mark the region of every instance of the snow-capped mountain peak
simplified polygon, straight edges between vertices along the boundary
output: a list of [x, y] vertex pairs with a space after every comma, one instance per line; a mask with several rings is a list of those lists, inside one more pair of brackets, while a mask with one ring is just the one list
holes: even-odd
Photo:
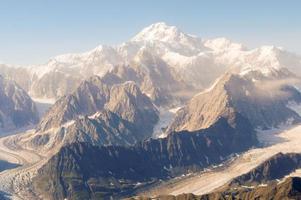
[[158, 41], [167, 42], [175, 40], [178, 40], [186, 36], [186, 34], [185, 34], [178, 29], [177, 27], [173, 26], [169, 26], [165, 23], [164, 22], [160, 22], [151, 25], [145, 28], [133, 38], [132, 37], [132, 41]]
[[130, 40], [130, 42], [139, 43], [145, 45], [149, 45], [153, 46], [157, 49], [162, 49], [162, 46], [164, 46], [163, 50], [164, 49], [168, 51], [174, 51], [189, 56], [197, 54], [205, 49], [202, 39], [200, 38], [183, 32], [178, 28], [174, 26], [170, 26], [163, 22], [159, 22], [151, 25], [145, 28]]
[[[268, 75], [281, 68], [286, 68], [300, 76], [301, 57], [297, 55], [274, 46], [264, 46], [253, 49], [248, 49], [239, 43], [236, 43], [226, 38], [205, 39], [187, 34], [183, 32], [175, 26], [170, 26], [163, 22], [159, 22], [151, 25], [145, 28], [129, 41], [116, 46], [109, 46], [101, 45], [89, 51], [81, 53], [66, 54], [54, 57], [50, 61], [43, 65], [35, 66], [19, 69], [23, 73], [27, 73], [33, 80], [26, 80], [12, 69], [5, 66], [0, 67], [0, 73], [9, 77], [15, 77], [15, 80], [21, 85], [26, 85], [25, 89], [35, 98], [56, 98], [69, 92], [73, 91], [79, 82], [91, 76], [96, 75], [102, 76], [117, 66], [134, 64], [152, 70], [153, 67], [162, 66], [168, 66], [167, 70], [180, 77], [188, 84], [200, 88], [206, 88], [218, 77], [230, 68], [234, 68], [243, 74], [253, 71], [259, 71]], [[70, 81], [78, 83], [73, 86], [69, 85]], [[47, 91], [47, 95], [42, 95]]]
[[201, 39], [197, 37], [183, 32], [178, 28], [175, 26], [170, 26], [163, 22], [159, 22], [151, 25], [145, 28], [130, 40], [133, 41], [158, 41], [168, 43], [176, 43], [193, 45], [193, 43], [197, 41], [201, 42]]

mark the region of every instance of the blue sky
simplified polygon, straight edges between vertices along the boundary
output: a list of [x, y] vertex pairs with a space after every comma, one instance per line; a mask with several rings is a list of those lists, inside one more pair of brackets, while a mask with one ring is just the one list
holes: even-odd
[[82, 52], [93, 48], [100, 44], [118, 44], [129, 39], [143, 28], [155, 22], [163, 21], [168, 24], [177, 26], [185, 32], [197, 35], [204, 38], [210, 38], [224, 36], [236, 41], [244, 43], [250, 47], [254, 47], [265, 44], [273, 44], [301, 54], [301, 1], [295, 0], [284, 1], [278, 0], [254, 0], [250, 1], [244, 0], [209, 0], [205, 1], [199, 0], [188, 0], [184, 1], [172, 0], [109, 0], [105, 1], [97, 0], [23, 0], [0, 0], [0, 62], [15, 64], [36, 64], [46, 62], [49, 58], [59, 54], [71, 52]]

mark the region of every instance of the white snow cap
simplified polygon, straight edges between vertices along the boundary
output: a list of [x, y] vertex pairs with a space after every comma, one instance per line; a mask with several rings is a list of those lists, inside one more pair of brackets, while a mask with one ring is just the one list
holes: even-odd
[[211, 49], [218, 51], [233, 49], [240, 50], [246, 50], [246, 47], [239, 43], [235, 43], [228, 39], [224, 37], [219, 37], [221, 38], [218, 38], [207, 40], [204, 42], [204, 46], [205, 46]]
[[151, 25], [145, 28], [139, 33], [130, 40], [133, 41], [160, 41], [164, 42], [175, 41], [179, 41], [187, 37], [196, 38], [195, 36], [192, 36], [184, 33], [179, 29], [175, 26], [170, 26], [168, 25], [164, 22], [160, 22]]

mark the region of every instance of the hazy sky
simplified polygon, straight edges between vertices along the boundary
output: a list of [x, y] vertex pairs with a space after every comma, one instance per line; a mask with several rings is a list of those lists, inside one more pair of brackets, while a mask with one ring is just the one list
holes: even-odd
[[81, 0], [0, 0], [0, 62], [15, 64], [36, 64], [46, 62], [49, 58], [59, 54], [71, 52], [82, 52], [93, 48], [100, 44], [118, 44], [129, 39], [144, 27], [156, 22], [163, 21], [168, 24], [177, 26], [186, 33], [190, 33], [205, 38], [211, 38], [219, 36], [224, 36], [236, 41], [241, 42], [250, 47], [254, 47], [265, 44], [273, 44], [301, 54], [301, 0], [249, 0], [221, 0], [217, 1], [211, 0], [204, 1], [200, 0], [185, 0], [181, 1], [173, 0], [109, 0], [105, 1]]

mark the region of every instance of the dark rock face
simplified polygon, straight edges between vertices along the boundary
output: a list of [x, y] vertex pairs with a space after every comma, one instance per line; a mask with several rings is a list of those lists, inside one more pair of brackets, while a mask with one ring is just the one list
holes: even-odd
[[249, 199], [256, 200], [265, 200], [269, 199], [278, 200], [293, 200], [291, 199], [297, 200], [301, 199], [301, 178], [297, 177], [292, 177], [287, 179], [282, 183], [278, 184], [270, 184], [266, 186], [262, 187], [258, 187], [246, 189], [247, 188], [234, 189], [230, 188], [225, 190], [221, 192], [215, 192], [208, 194], [204, 195], [184, 194], [179, 195], [175, 196], [169, 195], [164, 195], [153, 198], [143, 197], [136, 197], [126, 199], [128, 200], [150, 200], [154, 199], [159, 200], [251, 200]]
[[[216, 123], [207, 129], [192, 132], [184, 131], [172, 133], [166, 138], [159, 140], [152, 139], [145, 143], [141, 143], [142, 147], [147, 150], [159, 155], [167, 155], [169, 156], [157, 157], [158, 161], [166, 166], [172, 165], [173, 166], [187, 166], [195, 164], [204, 167], [210, 164], [219, 162], [228, 155], [234, 152], [241, 152], [257, 142], [256, 137], [251, 126], [248, 121], [243, 118], [239, 113], [233, 119], [232, 124], [229, 124], [228, 120], [224, 118], [220, 118]], [[198, 163], [195, 163], [196, 159]]]
[[[253, 189], [239, 189], [237, 192], [236, 199], [273, 199], [278, 200], [301, 199], [301, 178], [297, 177], [286, 178], [285, 182], [278, 184], [270, 184], [264, 187], [256, 187]], [[233, 191], [231, 191], [231, 194], [233, 194]]]
[[0, 130], [7, 131], [18, 128], [28, 125], [37, 123], [39, 119], [38, 113], [34, 103], [25, 91], [18, 86], [15, 82], [5, 79], [1, 75], [0, 77]]
[[231, 126], [226, 119], [220, 118], [217, 123], [209, 128], [191, 133], [186, 131], [170, 134], [167, 138], [157, 139], [151, 139], [131, 147], [117, 146], [92, 146], [87, 143], [75, 143], [69, 146], [63, 147], [59, 153], [53, 157], [39, 170], [39, 174], [34, 181], [37, 189], [51, 199], [61, 199], [66, 197], [72, 199], [87, 199], [108, 198], [111, 196], [120, 196], [131, 193], [138, 187], [184, 172], [189, 169], [201, 169], [213, 164], [219, 163], [232, 153], [243, 151], [249, 148], [251, 145], [256, 144], [256, 139], [252, 127], [244, 118], [237, 114]]
[[231, 183], [230, 185], [232, 186], [249, 185], [256, 185], [269, 182], [277, 179], [281, 179], [292, 172], [299, 168], [301, 168], [301, 154], [297, 154], [293, 153], [285, 154], [279, 153], [277, 154], [261, 164], [259, 166], [247, 173], [234, 179]]

